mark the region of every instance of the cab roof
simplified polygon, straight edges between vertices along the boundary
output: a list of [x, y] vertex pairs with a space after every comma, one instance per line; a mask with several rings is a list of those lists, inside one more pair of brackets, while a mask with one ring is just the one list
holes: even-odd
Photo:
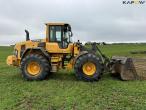
[[69, 23], [57, 22], [51, 22], [49, 23], [44, 23], [49, 26], [50, 25], [64, 25]]

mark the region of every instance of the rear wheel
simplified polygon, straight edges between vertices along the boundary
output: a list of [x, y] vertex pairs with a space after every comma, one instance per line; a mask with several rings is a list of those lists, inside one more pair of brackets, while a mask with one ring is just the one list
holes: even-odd
[[78, 79], [82, 79], [86, 81], [95, 81], [99, 80], [100, 77], [103, 69], [102, 69], [103, 67], [99, 59], [100, 58], [98, 58], [94, 55], [89, 53], [84, 55], [83, 55], [78, 58], [75, 63], [74, 69], [76, 73], [76, 75]]
[[21, 64], [21, 69], [23, 77], [28, 80], [41, 80], [45, 79], [50, 72], [50, 66], [49, 62], [46, 58], [41, 55], [36, 54], [32, 54], [30, 55], [29, 55], [22, 59]]

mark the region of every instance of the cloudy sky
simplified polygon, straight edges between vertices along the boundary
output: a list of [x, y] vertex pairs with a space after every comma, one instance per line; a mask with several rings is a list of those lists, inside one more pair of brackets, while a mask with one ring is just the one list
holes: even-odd
[[25, 40], [25, 36], [24, 29], [28, 29], [31, 35], [31, 39], [45, 38], [45, 27], [44, 23], [49, 22], [67, 22], [72, 25], [72, 29], [74, 34], [73, 39], [75, 42], [78, 38], [82, 41], [97, 41], [102, 42], [100, 41], [111, 42], [130, 42], [141, 41], [146, 42], [146, 3], [142, 5], [126, 5], [122, 4], [122, 0], [0, 0], [0, 45], [11, 44], [16, 42]]

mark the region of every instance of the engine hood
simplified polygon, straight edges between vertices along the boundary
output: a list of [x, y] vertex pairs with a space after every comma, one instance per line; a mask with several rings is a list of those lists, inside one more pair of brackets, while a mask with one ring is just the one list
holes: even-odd
[[20, 50], [22, 47], [25, 47], [25, 50], [27, 48], [31, 48], [38, 47], [39, 44], [46, 41], [44, 40], [46, 39], [35, 39], [37, 40], [32, 40], [20, 42], [16, 43], [14, 49]]

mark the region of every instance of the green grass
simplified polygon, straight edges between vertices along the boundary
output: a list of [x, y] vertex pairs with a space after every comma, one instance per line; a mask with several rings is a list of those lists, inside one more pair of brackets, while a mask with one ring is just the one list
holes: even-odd
[[[26, 81], [22, 78], [20, 73], [19, 68], [11, 67], [6, 65], [6, 57], [12, 53], [13, 48], [7, 47], [0, 47], [0, 110], [5, 110], [3, 109], [12, 110], [10, 109], [19, 110], [61, 110], [117, 110], [146, 110], [146, 81], [122, 81], [112, 77], [108, 74], [103, 75], [100, 81], [91, 83], [92, 82], [88, 82], [78, 81], [75, 76], [73, 72], [61, 71], [52, 75], [47, 79], [43, 81]], [[136, 45], [108, 45], [100, 47], [104, 53], [110, 57], [113, 55], [132, 56], [128, 51], [139, 50], [146, 50], [146, 45]], [[144, 57], [144, 55], [138, 54], [133, 57]]]

